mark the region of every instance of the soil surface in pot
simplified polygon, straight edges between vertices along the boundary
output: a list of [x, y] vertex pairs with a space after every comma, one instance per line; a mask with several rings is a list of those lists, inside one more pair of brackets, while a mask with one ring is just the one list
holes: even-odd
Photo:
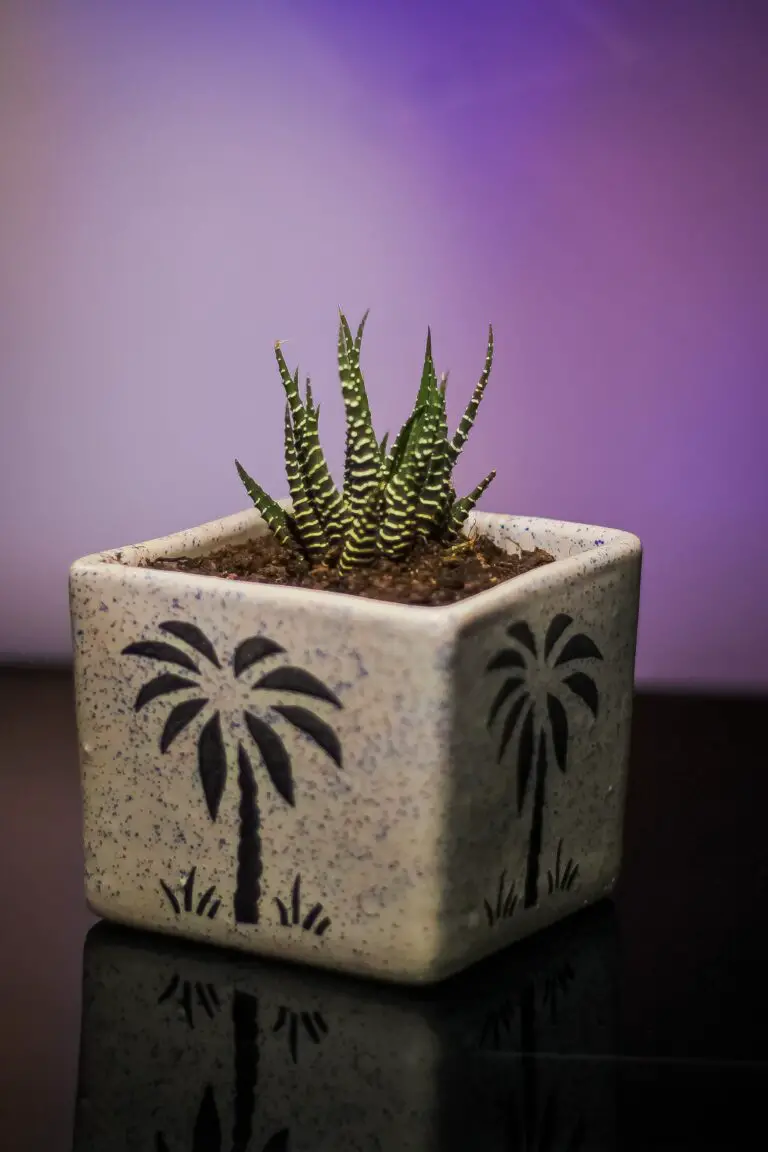
[[224, 547], [198, 557], [176, 557], [144, 562], [147, 567], [221, 577], [227, 579], [339, 592], [367, 598], [413, 605], [440, 606], [465, 599], [554, 560], [550, 554], [540, 549], [509, 554], [483, 536], [469, 538], [450, 551], [435, 543], [420, 544], [409, 557], [397, 563], [380, 557], [373, 565], [341, 575], [334, 566], [311, 563], [298, 553], [288, 550], [269, 534], [246, 543]]

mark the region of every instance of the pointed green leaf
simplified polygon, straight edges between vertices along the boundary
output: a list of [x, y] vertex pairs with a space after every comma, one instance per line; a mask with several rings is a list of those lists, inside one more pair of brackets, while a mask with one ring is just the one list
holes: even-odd
[[268, 495], [265, 491], [244, 469], [236, 459], [235, 464], [241, 480], [248, 494], [257, 509], [279, 542], [286, 546], [291, 546], [292, 540], [285, 512], [279, 504]]
[[426, 407], [416, 407], [407, 419], [398, 434], [388, 457], [389, 464], [388, 477], [397, 472], [401, 465], [409, 446], [410, 438], [414, 427], [424, 414]]
[[285, 405], [285, 463], [292, 503], [293, 514], [303, 548], [311, 560], [320, 560], [328, 549], [328, 542], [325, 532], [309, 497], [297, 453], [289, 403]]
[[426, 540], [438, 534], [445, 508], [447, 481], [449, 477], [449, 466], [447, 432], [447, 421], [444, 389], [437, 389], [437, 407], [435, 437], [426, 479], [420, 494], [420, 500], [416, 515], [416, 535], [420, 538]]
[[469, 514], [497, 474], [495, 468], [466, 496], [454, 502], [450, 510], [442, 536], [444, 542], [450, 544], [459, 539], [463, 527]]
[[431, 333], [431, 329], [428, 327], [424, 362], [421, 381], [416, 403], [417, 406], [428, 405], [437, 386], [436, 376], [432, 352]]
[[389, 466], [388, 460], [380, 466], [376, 487], [370, 492], [365, 506], [355, 519], [351, 527], [346, 534], [343, 548], [339, 563], [339, 570], [343, 573], [353, 568], [366, 566], [372, 562], [376, 555], [380, 519], [384, 503], [384, 486]]
[[280, 376], [290, 409], [295, 432], [295, 441], [300, 461], [303, 454], [303, 440], [306, 412], [300, 396], [299, 387], [299, 371], [297, 367], [295, 374], [291, 376], [281, 349], [280, 342], [275, 342], [274, 348]]
[[476, 386], [455, 434], [449, 445], [449, 460], [452, 468], [454, 466], [467, 440], [476, 417], [479, 406], [489, 379], [493, 361], [494, 342], [492, 326], [489, 325], [489, 332], [485, 364], [479, 381]]
[[345, 462], [344, 500], [353, 517], [357, 517], [365, 509], [368, 497], [375, 486], [380, 459], [379, 446], [373, 431], [365, 388], [354, 349], [354, 342], [346, 319], [341, 312], [337, 346], [339, 371], [347, 425]]
[[302, 473], [307, 491], [318, 518], [326, 531], [329, 541], [333, 544], [338, 544], [347, 528], [351, 526], [352, 518], [345, 506], [341, 493], [337, 489], [332, 478], [320, 442], [318, 425], [320, 408], [313, 403], [310, 390], [307, 396], [307, 414], [304, 431], [305, 451], [302, 467]]

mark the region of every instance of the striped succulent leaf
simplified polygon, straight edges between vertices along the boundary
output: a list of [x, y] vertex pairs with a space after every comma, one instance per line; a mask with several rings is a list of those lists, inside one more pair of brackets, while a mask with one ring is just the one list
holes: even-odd
[[298, 370], [291, 376], [278, 341], [274, 350], [286, 399], [285, 422], [286, 471], [293, 505], [291, 513], [284, 510], [235, 462], [248, 493], [279, 541], [289, 547], [294, 541], [312, 561], [338, 562], [342, 572], [370, 563], [380, 554], [397, 560], [405, 556], [417, 539], [433, 539], [449, 545], [457, 540], [470, 512], [493, 478], [493, 472], [466, 497], [457, 500], [452, 478], [453, 468], [472, 428], [492, 368], [494, 331], [490, 327], [485, 367], [453, 439], [448, 436], [446, 415], [446, 374], [438, 382], [433, 357], [431, 332], [428, 328], [421, 380], [414, 408], [388, 451], [388, 435], [377, 441], [359, 359], [367, 311], [354, 334], [340, 310], [337, 345], [338, 365], [345, 411], [346, 437], [343, 492], [335, 486], [319, 438], [319, 410], [307, 379], [305, 399], [300, 395]]
[[298, 532], [304, 549], [311, 560], [321, 560], [328, 549], [328, 539], [308, 493], [307, 487], [298, 456], [294, 429], [291, 418], [290, 404], [286, 402], [285, 413], [285, 457], [286, 471], [292, 503], [293, 514]]
[[291, 546], [293, 542], [288, 516], [284, 510], [245, 470], [238, 460], [234, 461], [241, 480], [250, 498], [274, 535], [281, 544], [287, 547]]
[[453, 481], [449, 472], [445, 481], [441, 498], [441, 504], [440, 511], [436, 519], [436, 538], [442, 539], [448, 520], [450, 512], [457, 499], [457, 494]]
[[449, 444], [449, 460], [451, 468], [454, 466], [467, 440], [475, 419], [486, 387], [489, 379], [493, 360], [494, 342], [492, 326], [489, 325], [488, 343], [484, 368], [456, 432]]
[[397, 437], [391, 453], [382, 460], [378, 473], [376, 489], [372, 491], [365, 508], [355, 521], [350, 531], [345, 538], [345, 543], [340, 560], [339, 567], [342, 572], [372, 562], [377, 552], [377, 539], [379, 534], [384, 504], [386, 487], [400, 466], [412, 427], [424, 409], [415, 409], [406, 421]]
[[495, 468], [466, 496], [454, 502], [450, 509], [442, 536], [442, 540], [447, 544], [455, 543], [459, 538], [468, 516], [496, 476]]
[[445, 389], [441, 380], [441, 385], [436, 392], [436, 402], [437, 406], [435, 435], [426, 478], [421, 491], [415, 526], [417, 538], [427, 540], [437, 535], [443, 518], [447, 501], [450, 470], [448, 455], [447, 422], [445, 399]]
[[433, 395], [429, 400], [421, 416], [414, 421], [401, 461], [395, 469], [385, 489], [385, 510], [378, 537], [379, 547], [383, 554], [393, 559], [403, 556], [412, 544], [416, 529], [416, 515], [430, 462], [438, 420], [438, 408]]
[[304, 406], [307, 417], [308, 417], [312, 414], [319, 414], [319, 406], [315, 405], [311, 387], [311, 380], [307, 376], [305, 386], [305, 395]]
[[355, 520], [345, 536], [343, 548], [339, 561], [339, 570], [343, 573], [355, 568], [368, 565], [375, 559], [377, 548], [377, 539], [384, 499], [384, 485], [389, 464], [386, 462], [380, 465], [378, 481], [376, 486], [370, 493], [365, 507]]
[[424, 362], [420, 386], [416, 402], [417, 406], [425, 405], [430, 402], [437, 387], [437, 379], [434, 364], [432, 350], [431, 329], [428, 327]]
[[345, 507], [343, 499], [332, 478], [319, 440], [319, 407], [314, 404], [310, 384], [308, 380], [305, 405], [306, 415], [304, 430], [304, 457], [301, 468], [307, 491], [315, 511], [332, 545], [338, 545], [341, 541], [345, 531], [351, 527], [352, 517]]
[[388, 457], [390, 467], [388, 478], [398, 470], [401, 465], [404, 456], [407, 450], [412, 432], [416, 423], [423, 415], [426, 410], [424, 406], [417, 406], [404, 423], [397, 436]]
[[275, 354], [281, 379], [290, 409], [294, 432], [294, 440], [300, 462], [303, 457], [304, 430], [306, 419], [306, 411], [299, 392], [299, 372], [298, 368], [292, 377], [281, 349], [281, 345], [279, 341], [274, 344]]
[[379, 464], [381, 459], [379, 446], [373, 429], [368, 401], [362, 376], [359, 367], [359, 344], [362, 338], [363, 321], [359, 328], [357, 341], [353, 340], [346, 318], [340, 314], [337, 348], [339, 372], [345, 409], [347, 429], [345, 465], [344, 502], [355, 520], [366, 508], [369, 496], [376, 485]]

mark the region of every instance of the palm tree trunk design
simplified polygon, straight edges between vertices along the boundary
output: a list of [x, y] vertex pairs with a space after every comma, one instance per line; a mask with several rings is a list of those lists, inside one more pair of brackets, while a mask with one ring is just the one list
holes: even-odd
[[261, 852], [260, 819], [257, 784], [249, 756], [243, 747], [238, 745], [239, 833], [237, 856], [237, 873], [234, 909], [236, 923], [257, 924], [259, 919], [259, 903], [261, 892], [260, 879], [263, 869]]
[[238, 991], [234, 994], [233, 1006], [234, 1052], [235, 1065], [234, 1072], [234, 1116], [231, 1147], [233, 1152], [245, 1152], [251, 1140], [258, 1074], [259, 1054], [258, 1002], [252, 995]]
[[541, 853], [543, 834], [543, 823], [546, 794], [547, 760], [546, 739], [543, 729], [540, 733], [535, 776], [535, 787], [532, 820], [528, 847], [524, 896], [524, 908], [531, 908], [537, 904]]
[[536, 1007], [535, 998], [536, 990], [534, 982], [530, 982], [524, 989], [521, 999], [520, 1014], [520, 1037], [522, 1073], [522, 1106], [523, 1110], [522, 1123], [526, 1148], [533, 1148], [538, 1116], [538, 1067], [536, 1055]]

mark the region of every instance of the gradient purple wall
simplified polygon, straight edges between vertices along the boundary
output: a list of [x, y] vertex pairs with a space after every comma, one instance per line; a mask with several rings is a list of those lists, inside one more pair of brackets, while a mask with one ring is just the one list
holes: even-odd
[[0, 15], [0, 338], [2, 348], [0, 658], [63, 658], [68, 654], [67, 564], [79, 554], [172, 531], [245, 506], [231, 460], [236, 454], [275, 493], [284, 487], [280, 449], [281, 397], [270, 348], [275, 337], [291, 338], [285, 352], [310, 372], [323, 402], [330, 457], [338, 466], [342, 441], [333, 344], [337, 302], [355, 316], [372, 306], [366, 361], [377, 422], [383, 428], [402, 419], [417, 382], [426, 324], [432, 323], [439, 366], [451, 368], [454, 415], [481, 368], [487, 320], [497, 327], [498, 357], [492, 385], [460, 474], [466, 485], [495, 463], [500, 473], [484, 507], [603, 523], [636, 531], [647, 546], [637, 675], [641, 681], [768, 686], [766, 414], [768, 369], [768, 4], [735, 0], [500, 2], [292, 0], [279, 4], [71, 0], [61, 5], [11, 0]]

